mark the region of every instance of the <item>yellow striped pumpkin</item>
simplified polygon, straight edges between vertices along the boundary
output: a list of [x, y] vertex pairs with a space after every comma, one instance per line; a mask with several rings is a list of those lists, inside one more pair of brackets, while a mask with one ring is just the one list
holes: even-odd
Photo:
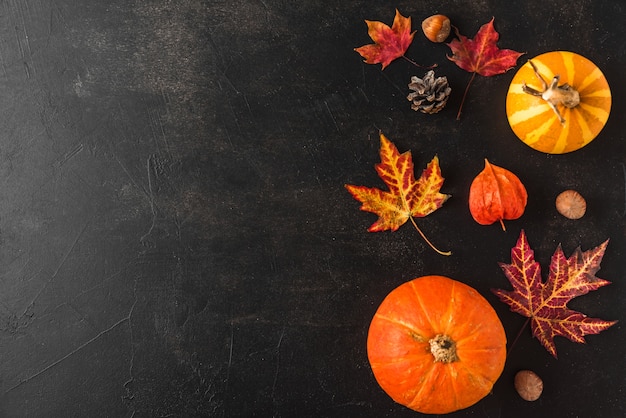
[[[561, 154], [578, 150], [593, 140], [600, 132], [608, 120], [611, 107], [611, 92], [606, 79], [600, 69], [588, 59], [572, 52], [562, 51], [552, 51], [533, 58], [521, 67], [512, 79], [506, 98], [506, 112], [509, 123], [513, 131], [524, 143], [541, 152], [553, 154]], [[567, 84], [578, 92], [579, 102], [569, 109], [553, 96], [551, 92], [561, 93], [568, 89]], [[540, 80], [537, 73], [541, 76], [545, 83]]]

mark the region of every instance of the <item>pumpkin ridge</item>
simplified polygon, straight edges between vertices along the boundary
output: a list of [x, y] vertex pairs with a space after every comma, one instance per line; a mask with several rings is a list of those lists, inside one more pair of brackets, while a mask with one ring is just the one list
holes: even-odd
[[582, 92], [595, 82], [599, 80], [603, 75], [601, 71], [600, 71], [598, 67], [594, 68], [592, 72], [587, 75], [578, 85], [574, 86], [579, 92], [580, 93]]
[[492, 388], [495, 381], [489, 378], [485, 373], [481, 372], [480, 367], [472, 367], [467, 362], [457, 365], [458, 369], [463, 369], [458, 371], [459, 374], [463, 373], [468, 376], [472, 383], [474, 387], [479, 386], [483, 392], [488, 393], [490, 392]]
[[606, 88], [600, 88], [598, 89], [592, 90], [589, 92], [580, 92], [583, 99], [598, 98], [604, 99], [611, 98], [611, 94], [610, 89]]
[[423, 341], [420, 341], [414, 338], [415, 341], [419, 342], [428, 342], [428, 337], [422, 336], [428, 333], [423, 331], [424, 330], [419, 330], [414, 327], [413, 324], [406, 322], [401, 321], [395, 318], [392, 318], [378, 313], [374, 316], [391, 323], [405, 328], [413, 334], [424, 339]]
[[369, 362], [373, 368], [384, 367], [391, 365], [394, 365], [404, 363], [413, 363], [417, 360], [422, 360], [424, 356], [423, 354], [408, 354], [401, 357], [391, 359], [387, 359], [383, 361], [375, 361]]
[[458, 350], [460, 353], [459, 357], [461, 361], [464, 355], [471, 353], [473, 354], [480, 353], [489, 353], [498, 350], [498, 348], [496, 345], [492, 345], [481, 347], [469, 347], [464, 345], [462, 340], [457, 343]]
[[[444, 325], [441, 333], [451, 338], [452, 336], [451, 327], [454, 327], [454, 323], [455, 317], [454, 313], [455, 311], [454, 306], [455, 308], [456, 292], [456, 282], [452, 282], [452, 285], [450, 289], [450, 296], [446, 311], [444, 315], [442, 315], [440, 322]], [[453, 338], [455, 345], [456, 342]]]
[[[432, 362], [424, 374], [424, 378], [420, 383], [420, 387], [410, 404], [411, 407], [418, 411], [421, 411], [423, 401], [430, 398], [436, 392], [436, 388], [442, 385], [441, 379], [445, 379], [443, 384], [448, 384], [450, 379], [446, 379], [448, 377], [447, 368], [449, 368], [450, 364]], [[454, 393], [454, 408], [451, 410], [458, 410], [457, 401], [456, 390]], [[426, 413], [433, 413], [433, 410], [427, 410]], [[445, 373], [439, 369], [444, 369]], [[450, 402], [449, 398], [446, 402]]]
[[464, 366], [467, 372], [473, 376], [477, 376], [481, 378], [490, 391], [500, 374], [501, 373], [496, 373], [494, 378], [491, 371], [487, 372], [486, 370], [481, 370], [477, 365], [473, 366], [465, 362]]
[[437, 363], [432, 362], [424, 372], [424, 378], [420, 383], [420, 387], [416, 392], [412, 400], [408, 404], [409, 407], [415, 410], [419, 411], [421, 407], [421, 400], [429, 397], [424, 393], [428, 388], [432, 388], [432, 384], [430, 381], [434, 373], [433, 368], [437, 367]]
[[[572, 116], [574, 116], [574, 120], [577, 124], [582, 133], [582, 143], [583, 141], [585, 146], [589, 138], [592, 138], [593, 134], [591, 130], [588, 122], [591, 122], [590, 117], [583, 114], [584, 108], [581, 110], [577, 110], [576, 112], [572, 112]], [[588, 112], [586, 113], [589, 115], [592, 113]], [[581, 103], [579, 106], [583, 104]]]
[[537, 105], [533, 106], [523, 109], [518, 110], [511, 114], [509, 119], [511, 125], [516, 125], [529, 119], [533, 117], [540, 116], [545, 112], [553, 112], [548, 105], [542, 102], [540, 104], [538, 101]]
[[[455, 396], [455, 401], [457, 408], [461, 408], [466, 407], [467, 401], [468, 403], [467, 397], [459, 396], [468, 391], [468, 389], [465, 381], [462, 382], [461, 379], [455, 379], [453, 382], [453, 392]], [[473, 374], [475, 369], [468, 367], [467, 362], [460, 361], [458, 364], [455, 364], [455, 369], [457, 376], [466, 376], [470, 381], [474, 381]], [[481, 385], [481, 393], [488, 393], [491, 388], [490, 384], [486, 391], [483, 388], [484, 385]], [[470, 405], [476, 402], [475, 398], [471, 400]]]
[[[460, 383], [458, 379], [454, 379], [450, 378], [449, 374], [455, 374], [455, 377], [459, 375], [458, 369], [463, 367], [459, 364], [449, 364], [448, 367], [450, 369], [447, 377], [448, 382], [451, 388], [450, 393], [454, 398], [449, 401], [453, 403], [455, 409], [460, 409], [464, 406], [461, 405], [460, 398], [459, 394], [464, 392], [464, 388], [459, 388]], [[454, 363], [460, 363], [458, 361]]]
[[[456, 343], [459, 350], [460, 351], [467, 351], [467, 348], [464, 348], [464, 344], [468, 343], [469, 342], [473, 342], [472, 340], [476, 338], [475, 334], [480, 333], [481, 329], [481, 327], [477, 327], [471, 329], [468, 327], [463, 330], [463, 333], [468, 335], [457, 339], [455, 339], [455, 344]], [[470, 314], [466, 315], [469, 316]]]
[[[466, 320], [476, 315], [476, 311], [481, 308], [475, 305], [471, 305], [465, 308], [460, 318], [452, 318], [450, 319], [456, 321], [449, 324], [454, 329], [447, 329], [445, 333], [447, 335], [454, 340], [457, 347], [457, 352], [462, 351], [462, 346], [463, 342], [475, 337], [476, 333], [480, 332], [481, 324], [477, 324], [474, 328], [470, 328]], [[463, 325], [460, 335], [457, 328], [459, 323]], [[455, 305], [452, 298], [451, 307]], [[462, 300], [462, 295], [457, 299]], [[463, 291], [462, 287], [459, 291]]]
[[581, 106], [581, 109], [587, 112], [587, 114], [591, 115], [600, 120], [608, 120], [609, 114], [604, 108], [598, 106], [594, 106], [583, 102], [581, 102], [579, 106]]
[[433, 320], [429, 314], [429, 310], [426, 307], [422, 298], [420, 294], [417, 290], [415, 286], [415, 283], [411, 281], [409, 283], [417, 301], [422, 311], [422, 314], [425, 316], [428, 323], [431, 329], [435, 332], [437, 328], [433, 321]]
[[560, 154], [565, 152], [567, 146], [569, 134], [573, 123], [571, 119], [574, 113], [569, 110], [571, 109], [563, 109], [563, 116], [568, 123], [566, 123], [562, 126], [558, 136], [556, 142], [553, 147], [552, 152], [556, 152]]

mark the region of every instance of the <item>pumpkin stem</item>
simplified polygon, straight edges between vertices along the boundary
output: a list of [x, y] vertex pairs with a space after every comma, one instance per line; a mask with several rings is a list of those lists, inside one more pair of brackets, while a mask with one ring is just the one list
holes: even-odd
[[529, 63], [533, 69], [535, 75], [542, 85], [542, 90], [537, 90], [530, 87], [524, 83], [522, 89], [525, 93], [539, 97], [546, 102], [557, 116], [561, 124], [565, 124], [565, 120], [561, 114], [557, 106], [562, 105], [567, 108], [575, 108], [580, 102], [580, 93], [567, 83], [559, 86], [560, 75], [555, 75], [549, 85], [541, 75], [533, 62], [529, 59]]
[[450, 363], [459, 360], [456, 351], [456, 343], [448, 336], [443, 334], [439, 334], [430, 340], [429, 339], [430, 351], [434, 357], [436, 362]]
[[411, 216], [409, 217], [413, 225], [418, 232], [428, 245], [435, 251], [439, 254], [445, 256], [449, 256], [453, 253], [450, 251], [444, 252], [435, 247], [427, 238], [417, 225], [413, 217]]

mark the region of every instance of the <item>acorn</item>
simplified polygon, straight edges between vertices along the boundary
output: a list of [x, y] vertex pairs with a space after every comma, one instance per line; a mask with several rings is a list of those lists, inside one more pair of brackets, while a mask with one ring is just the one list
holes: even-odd
[[555, 205], [558, 212], [567, 218], [572, 220], [579, 219], [586, 213], [586, 201], [576, 190], [565, 190], [557, 196]]
[[428, 17], [422, 23], [422, 29], [426, 37], [431, 41], [436, 43], [440, 43], [445, 41], [448, 37], [451, 30], [451, 26], [450, 19], [444, 15], [439, 14]]
[[543, 382], [537, 374], [529, 370], [521, 370], [515, 375], [514, 384], [516, 390], [522, 399], [529, 401], [535, 401], [540, 397], [543, 390]]

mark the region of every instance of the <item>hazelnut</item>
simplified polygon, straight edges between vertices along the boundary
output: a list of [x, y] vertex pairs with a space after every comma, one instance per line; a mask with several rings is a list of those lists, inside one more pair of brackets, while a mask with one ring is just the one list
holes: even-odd
[[559, 213], [569, 219], [579, 219], [586, 213], [586, 201], [576, 190], [565, 190], [556, 197], [556, 208]]
[[422, 23], [422, 29], [425, 35], [430, 41], [438, 43], [444, 42], [448, 37], [450, 33], [451, 29], [451, 24], [449, 18], [444, 15], [439, 14], [428, 17]]
[[517, 373], [514, 380], [514, 386], [521, 398], [527, 401], [535, 401], [540, 397], [543, 389], [543, 382], [539, 376], [530, 370], [522, 370]]

